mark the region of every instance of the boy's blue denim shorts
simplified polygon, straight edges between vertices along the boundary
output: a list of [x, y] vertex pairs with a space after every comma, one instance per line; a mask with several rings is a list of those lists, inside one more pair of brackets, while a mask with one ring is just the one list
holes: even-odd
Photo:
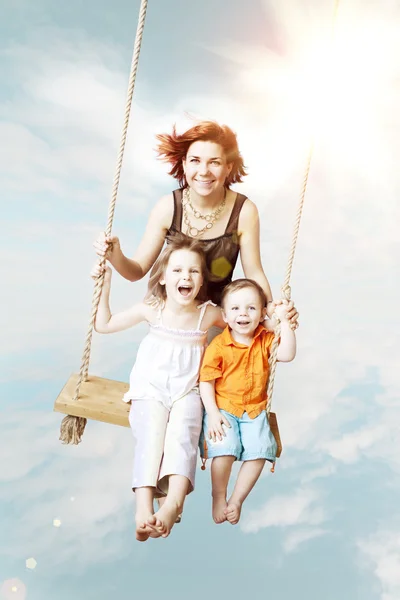
[[215, 442], [207, 436], [208, 424], [208, 417], [207, 413], [204, 414], [203, 423], [203, 427], [200, 439], [200, 454], [203, 459], [229, 455], [230, 456], [235, 456], [237, 460], [244, 461], [259, 459], [265, 459], [273, 463], [276, 459], [277, 445], [275, 439], [270, 429], [265, 411], [256, 417], [252, 419], [245, 412], [240, 419], [222, 409], [220, 411], [227, 419], [232, 427], [222, 426], [226, 435], [221, 441], [217, 438]]

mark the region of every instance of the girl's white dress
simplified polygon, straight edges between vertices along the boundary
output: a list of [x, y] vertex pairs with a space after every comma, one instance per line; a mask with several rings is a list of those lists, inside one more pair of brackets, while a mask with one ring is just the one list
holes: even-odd
[[202, 425], [203, 409], [198, 389], [198, 378], [200, 366], [207, 340], [207, 331], [201, 330], [201, 324], [209, 301], [199, 306], [200, 313], [196, 330], [169, 329], [163, 325], [161, 307], [156, 324], [150, 324], [149, 332], [141, 342], [130, 377], [130, 387], [123, 400], [131, 403], [129, 419], [134, 439], [133, 488], [150, 486], [156, 488], [156, 496], [162, 496], [168, 492], [168, 476], [175, 474], [186, 476], [190, 482], [190, 492], [194, 488], [198, 443]]

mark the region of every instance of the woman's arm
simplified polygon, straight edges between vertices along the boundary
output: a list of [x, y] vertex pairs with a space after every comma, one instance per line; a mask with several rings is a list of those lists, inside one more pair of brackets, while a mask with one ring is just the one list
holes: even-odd
[[[273, 299], [271, 289], [262, 266], [260, 252], [260, 227], [258, 210], [253, 202], [247, 199], [243, 206], [239, 216], [238, 228], [241, 263], [245, 277], [254, 280], [261, 286], [265, 293], [268, 301], [267, 312], [268, 316], [271, 317], [275, 308], [274, 304], [279, 304], [280, 300], [271, 305]], [[298, 328], [298, 319], [299, 315], [292, 300], [289, 305], [288, 318], [293, 329]]]
[[129, 328], [145, 320], [148, 320], [150, 315], [148, 313], [153, 309], [143, 303], [137, 304], [125, 311], [112, 315], [109, 303], [109, 299], [111, 286], [111, 269], [108, 267], [106, 271], [94, 326], [96, 332], [106, 334], [121, 331]]
[[262, 287], [267, 297], [268, 302], [272, 302], [272, 294], [270, 286], [261, 264], [260, 245], [260, 229], [258, 209], [253, 202], [247, 199], [244, 204], [240, 213], [238, 227], [241, 263], [245, 277], [254, 280]]
[[146, 275], [153, 265], [159, 254], [163, 246], [167, 232], [172, 222], [174, 206], [173, 198], [172, 194], [161, 198], [151, 211], [144, 235], [132, 259], [125, 256], [122, 252], [118, 237], [100, 238], [95, 242], [94, 246], [98, 255], [103, 258], [105, 255], [110, 263], [120, 275], [132, 282], [142, 279]]

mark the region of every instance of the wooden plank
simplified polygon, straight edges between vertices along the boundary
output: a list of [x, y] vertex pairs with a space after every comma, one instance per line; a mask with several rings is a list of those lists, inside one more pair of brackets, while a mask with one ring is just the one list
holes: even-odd
[[129, 388], [129, 384], [121, 382], [89, 375], [88, 380], [82, 383], [80, 389], [80, 395], [78, 400], [74, 402], [73, 398], [75, 391], [78, 378], [78, 374], [73, 374], [69, 379], [57, 398], [54, 406], [54, 410], [61, 413], [128, 427], [129, 427], [128, 415], [130, 408], [130, 404], [123, 402], [122, 398]]

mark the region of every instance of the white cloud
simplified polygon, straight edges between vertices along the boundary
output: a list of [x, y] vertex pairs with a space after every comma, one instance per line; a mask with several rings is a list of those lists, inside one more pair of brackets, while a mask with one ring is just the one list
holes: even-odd
[[358, 542], [358, 548], [363, 558], [366, 559], [366, 567], [369, 571], [372, 564], [374, 574], [381, 584], [380, 600], [397, 600], [400, 596], [400, 531], [382, 531], [375, 534], [368, 538]]
[[377, 426], [366, 427], [348, 434], [342, 435], [340, 439], [335, 440], [331, 442], [326, 443], [326, 448], [331, 456], [336, 459], [348, 463], [356, 462], [360, 457], [361, 453], [377, 443], [382, 441], [387, 432], [383, 425], [375, 425]]
[[320, 528], [309, 528], [307, 529], [299, 529], [291, 532], [287, 534], [283, 543], [284, 550], [287, 552], [292, 552], [298, 549], [298, 547], [308, 541], [316, 538], [326, 534], [328, 531]]
[[[74, 557], [79, 548], [81, 570], [89, 563], [98, 563], [117, 558], [123, 551], [123, 533], [130, 529], [134, 537], [133, 505], [134, 497], [130, 487], [131, 473], [131, 435], [129, 429], [89, 422], [84, 435], [84, 442], [77, 447], [61, 445], [58, 439], [59, 426], [62, 415], [58, 415], [27, 410], [6, 415], [2, 422], [2, 436], [5, 453], [1, 475], [3, 482], [0, 498], [13, 504], [18, 516], [18, 526], [6, 531], [3, 540], [8, 557], [21, 561], [31, 554], [41, 563], [58, 571], [63, 571], [67, 562]], [[60, 527], [54, 528], [53, 519], [61, 521]]]
[[337, 470], [336, 466], [333, 464], [325, 464], [327, 465], [313, 469], [314, 470], [308, 469], [306, 472], [301, 478], [301, 484], [309, 483], [314, 480], [320, 478], [329, 477], [335, 474]]
[[259, 509], [249, 511], [245, 517], [241, 522], [241, 528], [244, 533], [257, 533], [261, 528], [272, 527], [285, 527], [302, 524], [317, 525], [323, 522], [327, 519], [325, 512], [321, 504], [321, 495], [316, 491], [309, 489], [301, 489], [290, 496], [277, 495], [267, 502]]
[[[4, 120], [1, 126], [1, 138], [7, 140], [1, 155], [2, 167], [10, 190], [30, 192], [53, 191], [65, 200], [72, 195], [80, 201], [81, 189], [92, 202], [110, 193], [120, 139], [125, 108], [125, 97], [128, 75], [121, 67], [121, 55], [116, 49], [78, 37], [75, 44], [61, 30], [49, 30], [46, 44], [53, 42], [54, 50], [50, 56], [40, 39], [32, 47], [15, 46], [8, 49], [7, 55], [24, 86], [24, 93], [18, 95], [13, 103], [5, 102], [0, 106], [0, 114]], [[158, 129], [160, 117], [150, 105], [145, 108], [135, 102], [132, 109], [130, 127], [125, 156], [125, 169], [121, 188], [124, 194], [145, 199], [136, 205], [136, 213], [144, 210], [157, 180], [163, 181], [163, 173], [154, 160], [154, 134]], [[34, 73], [29, 67], [32, 60], [36, 66]], [[88, 194], [88, 182], [91, 188]]]

